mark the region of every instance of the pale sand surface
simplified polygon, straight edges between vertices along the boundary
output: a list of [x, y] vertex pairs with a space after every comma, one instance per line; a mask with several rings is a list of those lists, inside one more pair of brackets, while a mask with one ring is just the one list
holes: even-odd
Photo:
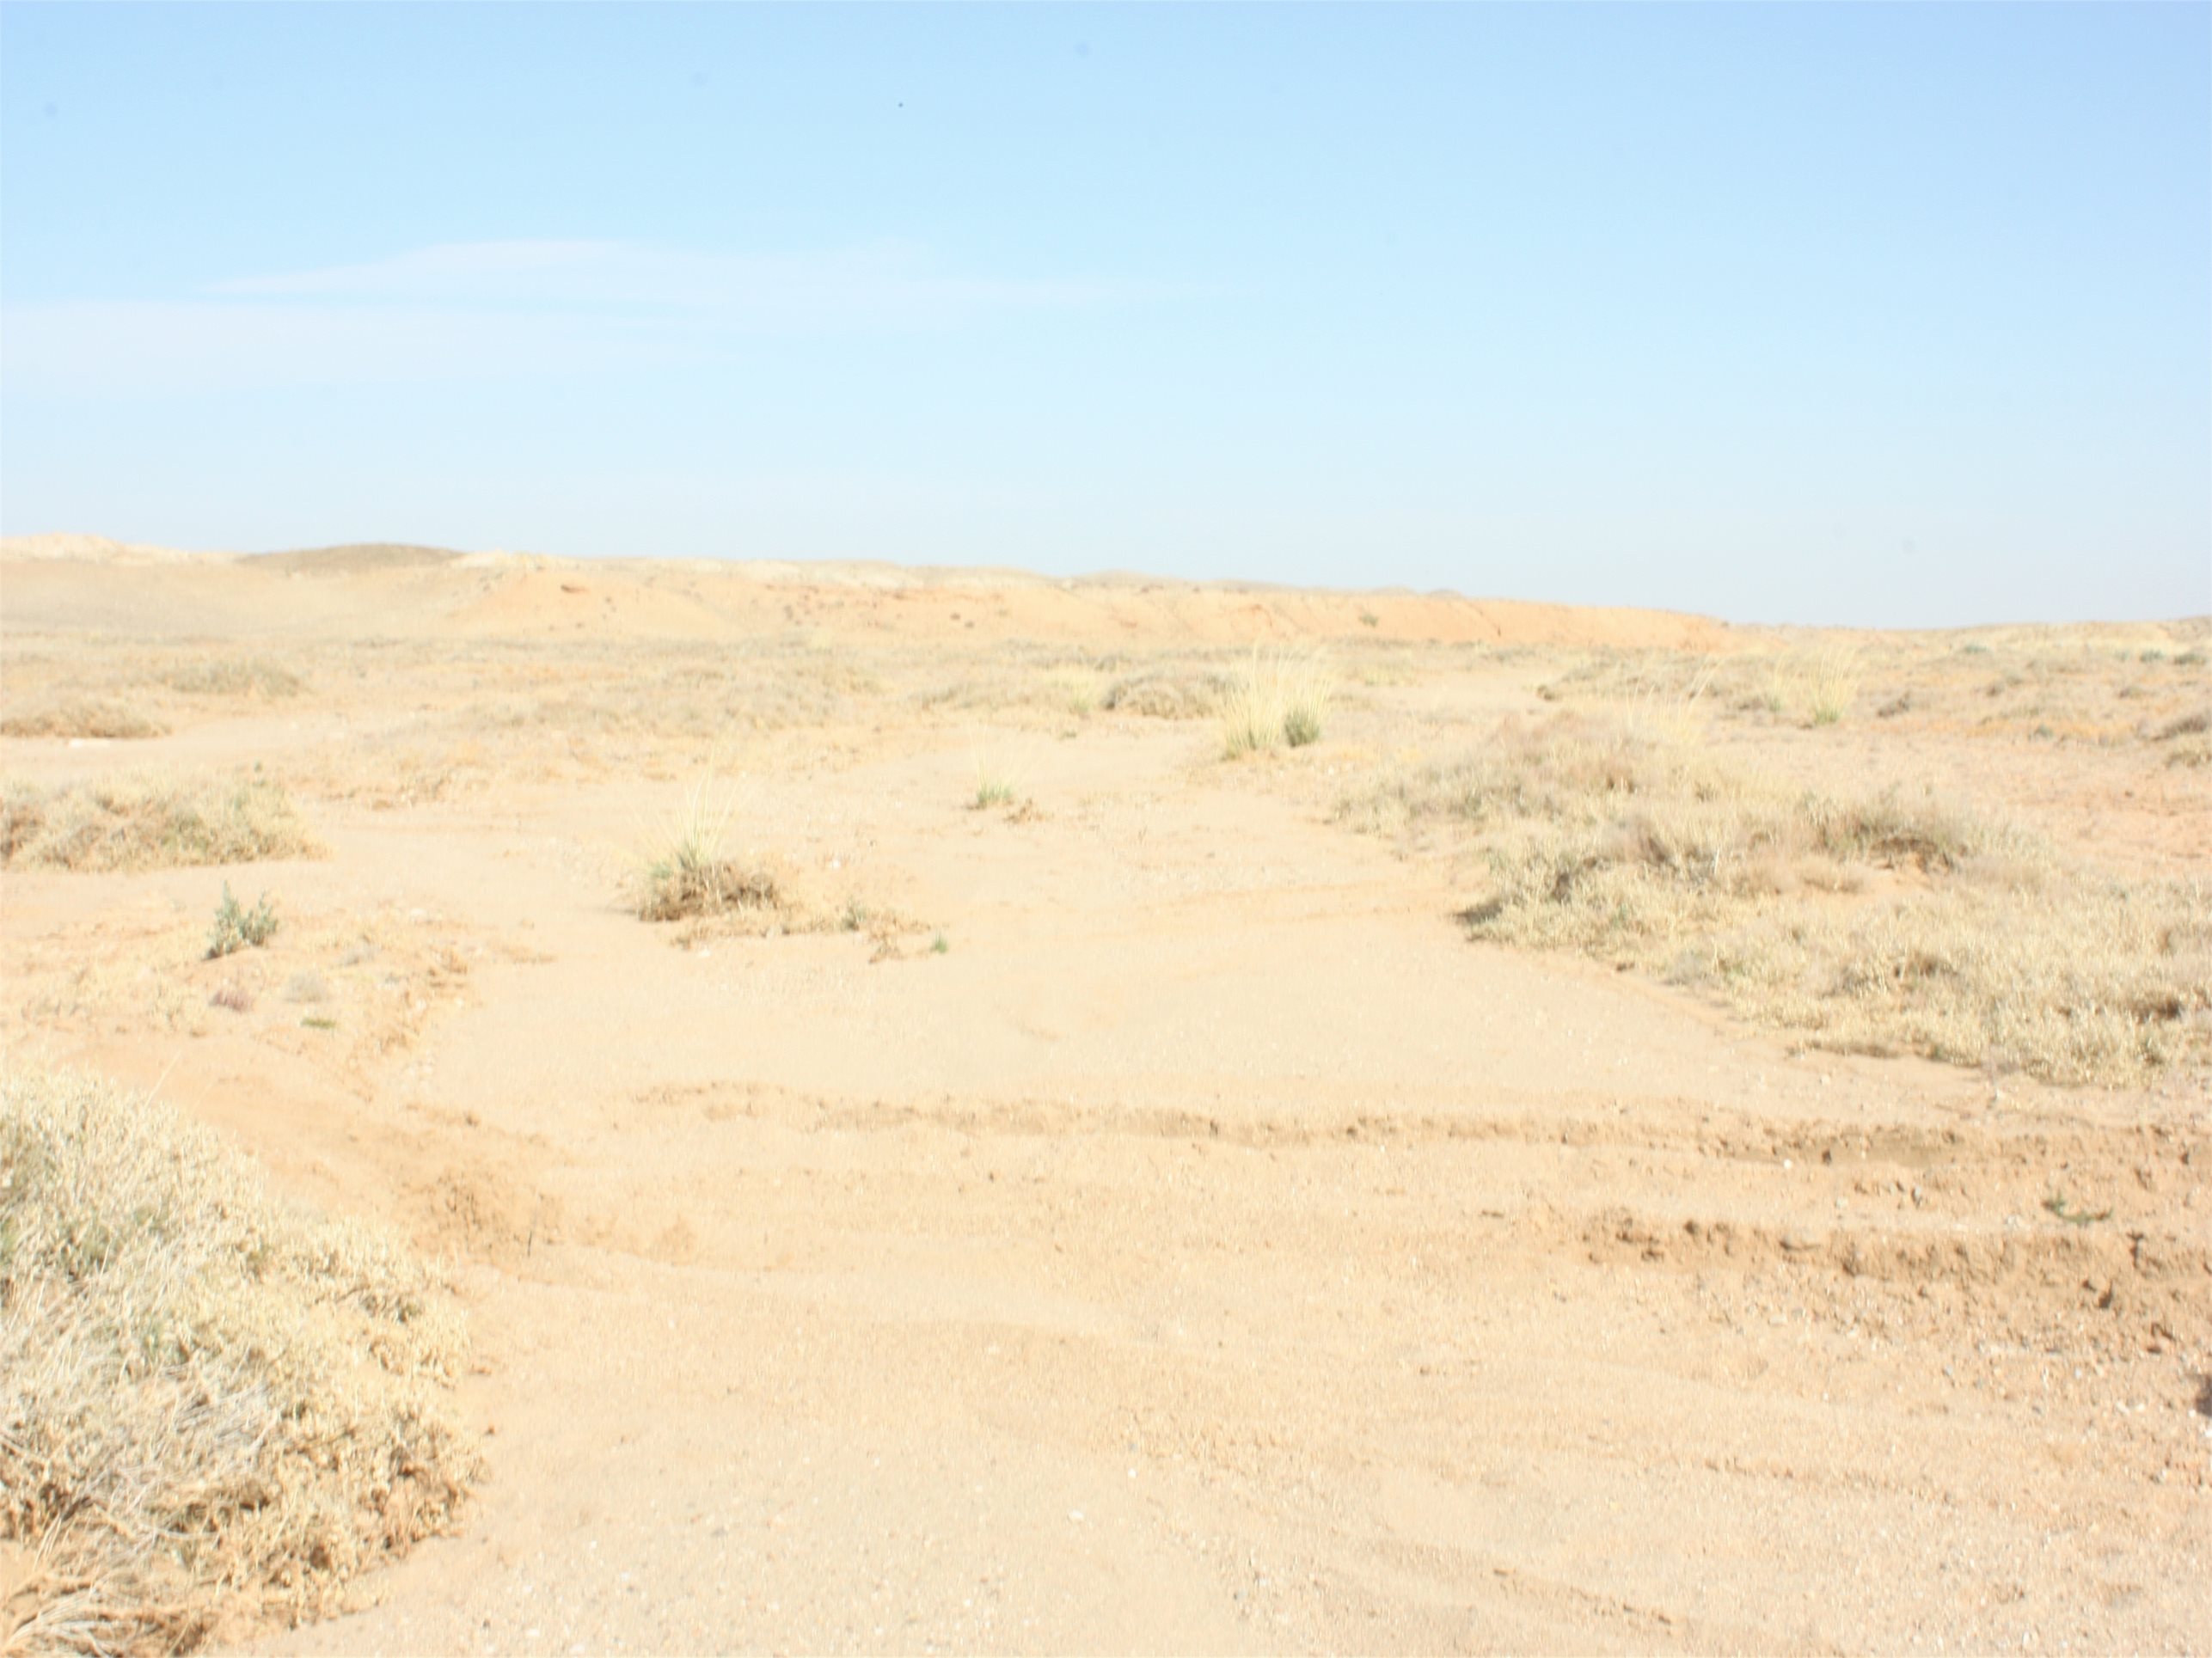
[[[44, 782], [135, 767], [252, 768], [288, 781], [329, 856], [236, 870], [5, 876], [5, 1043], [18, 1059], [81, 1064], [162, 1092], [260, 1155], [287, 1190], [385, 1221], [459, 1261], [482, 1361], [462, 1393], [492, 1468], [463, 1528], [364, 1585], [352, 1615], [259, 1640], [270, 1651], [863, 1650], [2203, 1650], [2212, 1646], [2212, 1116], [2199, 1078], [2130, 1093], [2062, 1090], [1927, 1062], [1812, 1053], [1628, 974], [1465, 941], [1461, 869], [1331, 823], [1335, 792], [1400, 750], [1468, 740], [1582, 649], [1747, 649], [1745, 631], [1668, 615], [987, 573], [378, 557], [314, 561], [35, 557], [0, 566], [11, 701], [187, 652], [273, 652], [308, 681], [296, 699], [162, 704], [171, 734], [136, 743], [0, 738], [7, 776]], [[1353, 673], [1326, 742], [1267, 762], [1222, 764], [1211, 724], [1055, 708], [1029, 645], [1131, 655], [1263, 640], [1328, 640]], [[732, 781], [738, 838], [915, 925], [909, 933], [672, 938], [623, 906], [629, 848], [710, 769]], [[1982, 743], [1934, 728], [1887, 746], [1839, 732], [1840, 770], [1932, 768], [2146, 867], [2205, 868], [2204, 774]], [[196, 953], [221, 878], [279, 902], [286, 925], [267, 951], [206, 964]], [[666, 700], [773, 644], [756, 724], [671, 725]], [[970, 811], [981, 755], [1016, 779], [1029, 814]], [[2061, 1189], [2114, 1214], [2075, 1228], [2043, 1207]], [[245, 1014], [199, 1005], [242, 974], [259, 993]], [[326, 1002], [285, 1000], [299, 972], [326, 980]]]

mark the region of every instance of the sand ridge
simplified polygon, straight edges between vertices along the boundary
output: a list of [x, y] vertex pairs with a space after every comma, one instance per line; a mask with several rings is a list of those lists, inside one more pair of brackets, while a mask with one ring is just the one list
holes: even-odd
[[1648, 611], [1598, 609], [1393, 591], [1330, 593], [1128, 576], [1056, 579], [1014, 571], [904, 568], [871, 564], [561, 560], [518, 553], [466, 554], [385, 544], [245, 557], [125, 548], [94, 536], [29, 536], [0, 541], [0, 582], [17, 627], [78, 627], [173, 634], [267, 629], [414, 637], [542, 638], [583, 631], [601, 638], [716, 639], [796, 625], [840, 634], [944, 639], [1257, 642], [1347, 637], [1429, 642], [1725, 649], [1731, 630], [1708, 619]]

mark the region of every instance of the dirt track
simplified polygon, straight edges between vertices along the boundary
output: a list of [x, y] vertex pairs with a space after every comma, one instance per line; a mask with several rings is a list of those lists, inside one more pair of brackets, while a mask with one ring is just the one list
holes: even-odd
[[[256, 970], [270, 987], [358, 936], [397, 989], [375, 1041], [305, 1029], [275, 998], [190, 1034], [153, 1027], [67, 980], [190, 957], [215, 874], [8, 876], [9, 1044], [150, 1084], [237, 1135], [296, 1191], [386, 1218], [463, 1261], [484, 1364], [464, 1390], [494, 1470], [469, 1526], [371, 1585], [373, 1606], [263, 1643], [278, 1650], [2204, 1649], [2212, 1643], [2212, 1117], [2202, 1092], [2071, 1093], [1932, 1065], [1810, 1054], [1604, 968], [1465, 943], [1449, 874], [1324, 821], [1339, 743], [1265, 766], [1223, 767], [1190, 724], [1106, 720], [1081, 731], [979, 720], [757, 738], [735, 761], [744, 831], [917, 923], [910, 933], [709, 937], [686, 951], [622, 909], [623, 847], [685, 785], [603, 768], [411, 805], [328, 796], [309, 810], [330, 858], [255, 870], [291, 921]], [[194, 766], [342, 757], [373, 724], [400, 729], [426, 704], [399, 679], [130, 746]], [[475, 572], [352, 572], [295, 613], [338, 618], [438, 593], [437, 636], [560, 637], [564, 575], [556, 567], [463, 590]], [[792, 589], [793, 625], [851, 631], [864, 603], [950, 633], [962, 590], [901, 600], [858, 588]], [[9, 632], [68, 640], [114, 568], [62, 597], [63, 564], [10, 590]], [[113, 749], [9, 741], [10, 774], [58, 775], [118, 762]], [[161, 570], [228, 627], [270, 599], [209, 572]], [[969, 811], [979, 741], [1018, 779], [1032, 813]], [[675, 575], [617, 597], [647, 638], [694, 599]], [[1171, 634], [1228, 639], [1241, 595], [1180, 596]], [[988, 629], [1056, 636], [1054, 596]], [[1501, 668], [1462, 693], [1511, 707], [1526, 677]], [[1662, 618], [1661, 643], [1715, 642], [1709, 625]], [[1321, 603], [1267, 598], [1287, 632]]]

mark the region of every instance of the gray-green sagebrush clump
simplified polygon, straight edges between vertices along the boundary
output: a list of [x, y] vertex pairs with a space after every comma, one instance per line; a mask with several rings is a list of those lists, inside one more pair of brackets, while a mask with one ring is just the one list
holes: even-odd
[[1568, 948], [1714, 992], [1738, 1012], [1840, 1051], [1909, 1052], [1952, 1062], [2015, 1068], [2056, 1082], [2124, 1085], [2212, 1055], [2212, 888], [2200, 879], [2123, 879], [2062, 863], [2047, 845], [2016, 829], [1891, 793], [1847, 799], [1730, 773], [1681, 736], [1567, 717], [1531, 730], [1508, 724], [1485, 749], [1458, 763], [1399, 774], [1339, 803], [1339, 817], [1384, 832], [1447, 825], [1477, 837], [1490, 879], [1461, 917], [1474, 936], [1525, 945]]
[[450, 1420], [446, 1392], [466, 1357], [465, 1328], [440, 1276], [380, 1233], [297, 1213], [271, 1198], [248, 1161], [156, 1102], [79, 1076], [14, 1074], [0, 1079], [0, 1537], [23, 1551], [31, 1572], [0, 1612], [0, 1650], [74, 1653], [185, 1651], [247, 1618], [294, 1620], [332, 1610], [345, 1582], [448, 1525], [481, 1467], [473, 1441]]
[[272, 902], [265, 893], [251, 909], [241, 905], [225, 882], [205, 951], [207, 959], [215, 959], [248, 948], [262, 947], [277, 931], [280, 923]]

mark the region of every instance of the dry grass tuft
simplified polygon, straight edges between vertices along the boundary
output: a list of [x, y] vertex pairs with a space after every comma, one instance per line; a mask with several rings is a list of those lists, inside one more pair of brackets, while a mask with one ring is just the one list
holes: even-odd
[[1219, 696], [1216, 710], [1221, 726], [1224, 756], [1231, 758], [1284, 746], [1301, 747], [1320, 740], [1335, 688], [1335, 677], [1325, 658], [1317, 654], [1264, 653], [1256, 647], [1248, 660], [1237, 668]]
[[1000, 808], [1019, 810], [1025, 803], [1017, 776], [1013, 770], [980, 748], [976, 750], [973, 760], [974, 788], [967, 801], [970, 811], [984, 811]]
[[143, 777], [70, 784], [50, 789], [15, 783], [0, 789], [0, 864], [89, 872], [224, 864], [320, 854], [321, 849], [294, 811], [281, 786], [249, 777], [218, 780]]
[[0, 720], [0, 736], [20, 737], [114, 739], [145, 739], [166, 735], [168, 728], [158, 721], [124, 704], [79, 697], [42, 708], [11, 714]]
[[2131, 1083], [2212, 1049], [2212, 890], [2200, 881], [2125, 883], [2061, 866], [2046, 847], [2013, 829], [1964, 817], [1930, 799], [1835, 798], [1724, 771], [1696, 747], [1566, 717], [1530, 731], [1508, 725], [1486, 750], [1458, 764], [1400, 776], [1340, 805], [1339, 815], [1387, 831], [1430, 819], [1480, 836], [1490, 869], [1489, 890], [1463, 915], [1475, 937], [1574, 950], [1713, 990], [1741, 1013], [1843, 1051], [1912, 1052], [1956, 1062], [2007, 1066], [2062, 1082]]
[[1818, 726], [1838, 724], [1854, 704], [1862, 674], [1856, 654], [1846, 646], [1830, 644], [1789, 652], [1774, 664], [1768, 702], [1771, 711], [1797, 715], [1808, 725]]
[[77, 1076], [12, 1075], [0, 1081], [0, 1534], [28, 1555], [32, 1574], [0, 1612], [0, 1648], [30, 1652], [182, 1651], [242, 1617], [297, 1619], [332, 1610], [345, 1582], [446, 1526], [479, 1471], [478, 1453], [446, 1416], [442, 1394], [465, 1358], [463, 1324], [441, 1281], [391, 1242], [361, 1227], [320, 1222], [273, 1202], [248, 1161], [156, 1103]]
[[654, 835], [637, 859], [637, 909], [641, 920], [660, 922], [720, 916], [737, 911], [777, 909], [780, 901], [778, 884], [771, 871], [728, 854], [724, 848], [735, 813], [735, 800], [704, 780], [694, 787], [680, 811]]

